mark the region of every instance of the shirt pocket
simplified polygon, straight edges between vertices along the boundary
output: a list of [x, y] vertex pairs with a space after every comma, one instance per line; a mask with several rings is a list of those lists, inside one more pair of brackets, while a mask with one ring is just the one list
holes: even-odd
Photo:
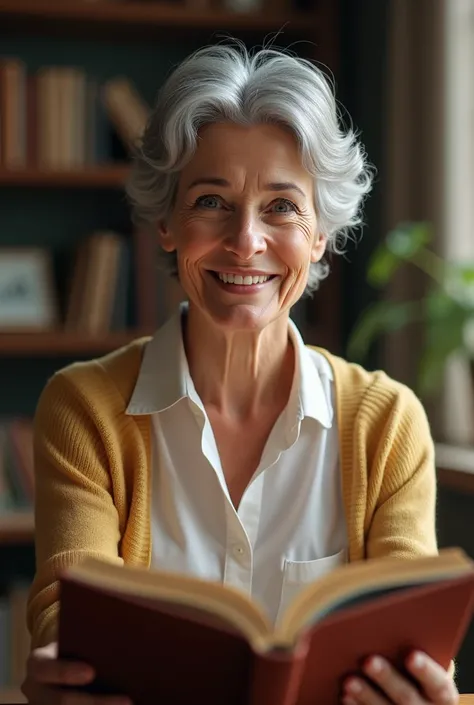
[[278, 611], [277, 620], [281, 618], [285, 610], [301, 591], [309, 585], [333, 570], [337, 567], [347, 562], [347, 550], [344, 549], [335, 554], [318, 559], [309, 561], [293, 561], [284, 559], [281, 597]]

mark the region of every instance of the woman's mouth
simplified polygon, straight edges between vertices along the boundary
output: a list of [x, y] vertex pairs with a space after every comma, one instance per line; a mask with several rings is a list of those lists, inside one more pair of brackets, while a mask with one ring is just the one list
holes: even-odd
[[248, 286], [254, 284], [260, 284], [264, 283], [274, 276], [272, 275], [244, 275], [228, 273], [218, 272], [217, 275], [220, 280], [225, 283], [231, 284], [242, 285]]
[[242, 293], [256, 291], [261, 289], [270, 281], [274, 279], [277, 275], [273, 274], [238, 274], [229, 272], [215, 271], [210, 271], [210, 273], [213, 277], [220, 285], [224, 289], [238, 293]]

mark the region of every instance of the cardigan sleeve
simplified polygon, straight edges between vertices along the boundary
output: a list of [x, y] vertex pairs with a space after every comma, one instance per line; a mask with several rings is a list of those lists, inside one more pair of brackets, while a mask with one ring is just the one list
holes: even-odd
[[377, 409], [386, 408], [380, 415], [370, 442], [369, 453], [368, 503], [370, 510], [367, 520], [369, 524], [366, 536], [366, 554], [367, 558], [390, 555], [404, 558], [437, 553], [436, 522], [436, 479], [434, 446], [428, 421], [422, 404], [411, 390], [401, 385], [394, 383], [390, 390], [377, 383], [371, 393], [390, 399], [382, 407], [377, 403]]
[[89, 556], [122, 563], [118, 550], [119, 540], [119, 524], [117, 511], [114, 505], [107, 456], [94, 408], [85, 398], [82, 392], [66, 373], [58, 372], [47, 384], [40, 397], [34, 420], [35, 498], [35, 526], [36, 574], [30, 591], [27, 614], [28, 625], [32, 638], [32, 648], [46, 644], [56, 638], [58, 615], [58, 577], [63, 569]]

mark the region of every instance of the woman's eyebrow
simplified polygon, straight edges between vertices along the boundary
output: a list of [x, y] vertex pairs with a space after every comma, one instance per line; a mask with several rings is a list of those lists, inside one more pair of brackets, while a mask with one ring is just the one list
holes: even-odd
[[265, 185], [264, 189], [271, 191], [289, 191], [293, 190], [297, 192], [306, 199], [306, 195], [300, 187], [295, 184], [291, 182], [273, 182]]
[[[305, 194], [301, 188], [292, 182], [272, 182], [264, 185], [264, 190], [277, 192], [280, 191], [289, 191], [293, 190], [299, 193], [302, 197], [306, 198]], [[210, 176], [208, 177], [201, 177], [192, 181], [187, 190], [199, 185], [211, 185], [225, 187], [229, 187], [231, 186], [230, 182], [223, 178]]]

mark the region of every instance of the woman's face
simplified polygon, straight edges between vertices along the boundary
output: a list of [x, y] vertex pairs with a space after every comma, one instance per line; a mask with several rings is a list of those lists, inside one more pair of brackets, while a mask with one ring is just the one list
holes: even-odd
[[180, 282], [192, 306], [197, 307], [217, 324], [233, 330], [260, 329], [290, 309], [305, 291], [310, 263], [321, 259], [325, 248], [325, 239], [319, 234], [313, 195], [313, 179], [303, 166], [296, 140], [287, 130], [274, 125], [243, 127], [229, 123], [208, 125], [200, 131], [197, 149], [192, 159], [181, 172], [174, 209], [168, 222], [159, 227], [161, 244], [167, 252], [176, 251]]

